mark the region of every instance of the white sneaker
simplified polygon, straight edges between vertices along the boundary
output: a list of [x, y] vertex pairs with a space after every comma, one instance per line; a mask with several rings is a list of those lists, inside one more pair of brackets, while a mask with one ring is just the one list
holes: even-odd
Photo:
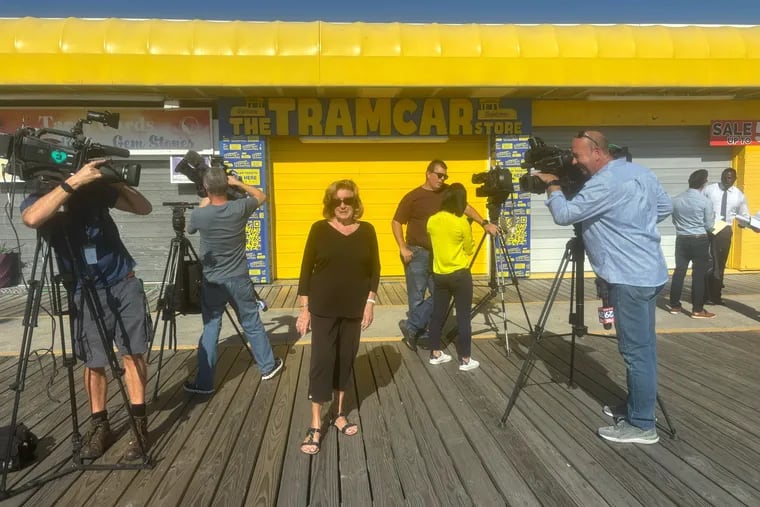
[[436, 357], [436, 356], [431, 353], [429, 357], [429, 363], [435, 365], [437, 365], [445, 363], [451, 361], [452, 357], [444, 352], [441, 352], [439, 356]]
[[468, 362], [464, 362], [464, 360], [461, 361], [459, 366], [459, 370], [462, 371], [467, 371], [472, 370], [478, 368], [480, 363], [476, 360], [470, 358]]

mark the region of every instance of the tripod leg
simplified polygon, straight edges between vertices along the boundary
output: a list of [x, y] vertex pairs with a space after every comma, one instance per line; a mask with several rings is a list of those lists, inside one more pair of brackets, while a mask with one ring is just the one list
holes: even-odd
[[666, 423], [667, 423], [670, 434], [670, 439], [677, 439], [676, 430], [673, 425], [666, 408], [659, 394], [657, 394], [657, 402], [665, 418]]
[[526, 383], [535, 361], [535, 357], [536, 349], [542, 337], [542, 333], [538, 333], [534, 338], [519, 374], [509, 400], [508, 404], [502, 417], [500, 423], [503, 426], [506, 422], [516, 402], [518, 396], [523, 387]]

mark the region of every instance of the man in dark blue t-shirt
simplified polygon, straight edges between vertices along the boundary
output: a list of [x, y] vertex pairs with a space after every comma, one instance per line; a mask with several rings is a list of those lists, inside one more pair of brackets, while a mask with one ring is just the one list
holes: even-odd
[[[272, 378], [283, 367], [282, 359], [275, 358], [261, 319], [252, 281], [249, 276], [245, 253], [246, 225], [250, 216], [266, 199], [266, 195], [258, 188], [248, 185], [225, 173], [224, 168], [212, 167], [204, 173], [203, 183], [208, 195], [191, 214], [188, 231], [191, 235], [200, 231], [200, 259], [203, 269], [201, 300], [203, 330], [198, 347], [198, 370], [194, 381], [186, 381], [183, 388], [190, 393], [210, 394], [214, 392], [214, 376], [217, 353], [217, 343], [221, 327], [221, 320], [226, 304], [230, 301], [236, 309], [240, 323], [248, 339], [255, 359], [264, 380]], [[227, 190], [231, 186], [247, 194], [247, 198], [228, 201]]]
[[[141, 281], [134, 276], [135, 262], [121, 240], [118, 230], [108, 210], [113, 208], [140, 215], [147, 215], [153, 210], [150, 202], [135, 189], [122, 182], [104, 182], [102, 173], [98, 168], [106, 160], [95, 160], [89, 162], [48, 193], [32, 193], [21, 204], [22, 220], [29, 227], [39, 229], [55, 251], [60, 272], [80, 276], [69, 289], [75, 292], [70, 314], [76, 324], [75, 349], [78, 357], [85, 362], [85, 385], [92, 415], [92, 425], [82, 441], [81, 458], [94, 459], [102, 455], [114, 440], [107, 417], [107, 380], [105, 372], [108, 359], [96, 322], [83, 298], [80, 284], [82, 280], [90, 279], [95, 290], [94, 303], [101, 308], [107, 341], [116, 344], [123, 358], [126, 386], [130, 401], [130, 409], [135, 418], [142, 447], [148, 449], [148, 435], [145, 402], [145, 387], [147, 379], [147, 368], [143, 355], [146, 351], [151, 328]], [[123, 457], [128, 460], [142, 459], [143, 455], [138, 438], [132, 438]]]

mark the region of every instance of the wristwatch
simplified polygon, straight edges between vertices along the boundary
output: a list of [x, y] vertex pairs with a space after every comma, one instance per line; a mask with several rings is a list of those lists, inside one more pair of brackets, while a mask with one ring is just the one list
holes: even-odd
[[60, 185], [61, 189], [65, 191], [65, 192], [69, 194], [72, 194], [76, 191], [65, 181], [64, 181], [60, 183]]
[[483, 228], [484, 227], [490, 223], [488, 219], [484, 219], [480, 224]]

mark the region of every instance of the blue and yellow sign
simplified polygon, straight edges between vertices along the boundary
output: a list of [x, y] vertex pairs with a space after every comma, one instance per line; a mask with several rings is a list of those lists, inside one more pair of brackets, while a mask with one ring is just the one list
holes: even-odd
[[219, 122], [220, 138], [237, 139], [252, 136], [297, 136], [376, 137], [502, 135], [526, 135], [531, 121], [531, 108], [529, 100], [451, 98], [269, 98], [265, 99], [226, 99], [219, 102]]
[[[508, 267], [504, 261], [503, 253], [509, 254], [516, 276], [521, 277], [528, 277], [530, 273], [530, 220], [531, 198], [530, 193], [518, 193], [511, 196], [504, 204], [501, 211], [500, 222], [502, 229], [505, 233], [507, 244], [507, 252], [501, 250], [496, 257], [496, 270], [505, 276], [509, 276]], [[515, 189], [519, 190], [518, 177], [526, 172], [520, 166], [525, 154], [529, 147], [527, 135], [520, 136], [496, 136], [494, 140], [494, 154], [493, 158], [501, 168], [509, 169], [512, 175]]]
[[[253, 137], [248, 139], [232, 141], [224, 140], [220, 143], [220, 151], [226, 162], [242, 179], [244, 183], [261, 188], [264, 193], [268, 193], [268, 186], [265, 159], [265, 143], [263, 139]], [[246, 253], [249, 275], [254, 283], [263, 284], [271, 282], [271, 264], [269, 254], [269, 240], [268, 213], [266, 205], [258, 208], [249, 219], [246, 225]]]

